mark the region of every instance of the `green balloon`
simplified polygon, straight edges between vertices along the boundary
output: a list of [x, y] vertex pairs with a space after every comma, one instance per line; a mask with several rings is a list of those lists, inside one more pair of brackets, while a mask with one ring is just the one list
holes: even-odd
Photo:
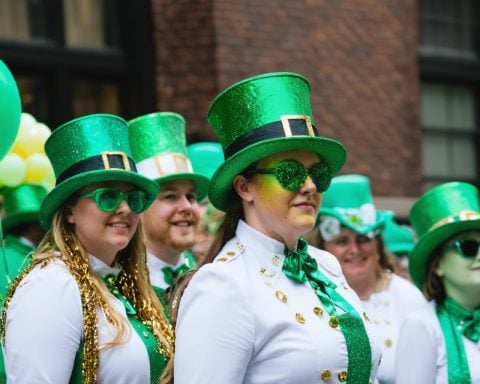
[[4, 158], [5, 154], [9, 151], [14, 142], [18, 132], [21, 115], [21, 101], [19, 91], [16, 83], [11, 73], [2, 60], [0, 60], [0, 138], [0, 160]]

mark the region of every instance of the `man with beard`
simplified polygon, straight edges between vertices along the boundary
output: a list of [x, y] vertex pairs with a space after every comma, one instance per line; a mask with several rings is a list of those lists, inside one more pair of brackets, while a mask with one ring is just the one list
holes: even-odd
[[145, 238], [147, 250], [147, 259], [151, 283], [158, 297], [163, 301], [165, 292], [172, 284], [176, 277], [193, 267], [195, 263], [193, 256], [188, 250], [194, 245], [196, 229], [200, 216], [198, 201], [206, 197], [208, 186], [208, 179], [204, 176], [194, 173], [187, 152], [185, 130], [185, 120], [181, 115], [171, 112], [158, 112], [137, 117], [129, 122], [130, 142], [139, 173], [152, 179], [158, 183], [160, 187], [159, 193], [153, 204], [143, 213], [142, 220], [145, 232]]

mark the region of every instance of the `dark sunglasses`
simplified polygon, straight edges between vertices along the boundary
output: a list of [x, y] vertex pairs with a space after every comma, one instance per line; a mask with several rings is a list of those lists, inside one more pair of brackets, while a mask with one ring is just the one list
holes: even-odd
[[308, 176], [310, 176], [318, 192], [323, 192], [327, 190], [330, 185], [332, 177], [332, 172], [330, 166], [324, 163], [317, 163], [307, 169], [303, 164], [295, 160], [288, 159], [280, 161], [274, 168], [258, 168], [246, 170], [246, 173], [253, 174], [262, 174], [273, 175], [278, 181], [282, 187], [290, 191], [295, 191], [301, 188]]
[[149, 206], [150, 200], [146, 192], [142, 190], [135, 189], [124, 192], [112, 187], [101, 187], [81, 195], [79, 196], [91, 198], [100, 210], [106, 212], [111, 212], [117, 209], [123, 199], [126, 201], [132, 211], [136, 213], [141, 213]]
[[473, 258], [477, 256], [479, 250], [480, 242], [479, 240], [471, 239], [460, 239], [462, 240], [457, 240], [446, 246], [447, 249], [455, 249], [459, 255], [465, 258]]

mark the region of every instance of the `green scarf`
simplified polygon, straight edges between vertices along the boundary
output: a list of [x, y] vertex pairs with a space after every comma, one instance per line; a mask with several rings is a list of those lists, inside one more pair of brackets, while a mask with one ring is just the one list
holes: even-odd
[[[304, 239], [300, 238], [298, 244], [297, 251], [289, 251], [285, 248], [285, 259], [283, 267], [283, 271], [286, 276], [301, 283], [308, 282], [315, 291], [317, 296], [327, 312], [330, 316], [330, 321], [338, 322], [346, 341], [348, 356], [348, 368], [347, 383], [368, 383], [370, 378], [372, 363], [372, 356], [369, 337], [366, 332], [362, 319], [353, 306], [344, 299], [336, 290], [336, 285], [330, 280], [318, 269], [318, 265], [315, 259], [308, 255], [308, 244]], [[338, 312], [337, 308], [342, 309], [341, 313]]]
[[464, 308], [451, 298], [447, 297], [443, 303], [437, 304], [436, 309], [438, 319], [443, 333], [446, 346], [449, 384], [471, 384], [470, 373], [464, 345], [462, 335], [475, 343], [479, 341], [480, 337], [480, 309], [470, 310]]

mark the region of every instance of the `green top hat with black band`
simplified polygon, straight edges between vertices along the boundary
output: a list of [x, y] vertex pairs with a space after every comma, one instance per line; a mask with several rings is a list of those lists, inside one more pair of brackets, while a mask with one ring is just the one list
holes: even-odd
[[172, 180], [191, 180], [196, 188], [197, 199], [201, 200], [206, 196], [208, 188], [208, 179], [202, 175], [194, 172], [187, 151], [185, 129], [185, 119], [180, 115], [173, 112], [157, 112], [138, 117], [129, 121], [129, 134], [133, 155], [140, 173], [160, 184]]
[[314, 124], [310, 98], [310, 86], [306, 78], [296, 73], [278, 72], [260, 75], [243, 80], [227, 88], [214, 99], [208, 111], [208, 120], [224, 150], [225, 161], [213, 175], [209, 190], [209, 198], [213, 205], [220, 210], [226, 210], [232, 191], [233, 179], [251, 164], [270, 155], [280, 152], [294, 150], [305, 150], [317, 153], [331, 168], [333, 175], [342, 167], [346, 159], [345, 147], [338, 141], [320, 136]]
[[15, 187], [4, 187], [0, 192], [3, 195], [4, 203], [5, 216], [2, 221], [3, 230], [7, 234], [11, 228], [30, 222], [39, 222], [40, 220], [39, 213], [41, 204], [47, 193], [46, 189], [42, 185], [28, 184], [22, 184]]
[[138, 173], [133, 158], [128, 138], [128, 126], [125, 120], [115, 115], [103, 114], [92, 114], [75, 119], [55, 129], [45, 144], [45, 151], [52, 164], [56, 179], [56, 185], [43, 201], [40, 211], [41, 224], [46, 230], [51, 225], [51, 221], [56, 210], [71, 196], [77, 191], [84, 187], [95, 183], [109, 181], [119, 181], [128, 182], [147, 192], [151, 204], [158, 194], [158, 186], [152, 181]]
[[382, 234], [384, 239], [385, 245], [390, 251], [396, 254], [402, 254], [409, 255], [414, 246], [414, 235], [413, 230], [411, 230], [405, 226], [397, 224], [392, 214], [385, 222], [385, 226]]
[[224, 156], [221, 144], [216, 142], [199, 142], [187, 146], [188, 156], [191, 161], [194, 171], [205, 176], [210, 180], [217, 169], [224, 161]]
[[392, 214], [386, 211], [377, 211], [375, 207], [371, 191], [369, 178], [363, 175], [355, 174], [350, 174], [346, 175], [341, 175], [333, 178], [330, 186], [326, 192], [324, 192], [320, 210], [319, 209], [320, 226], [325, 217], [332, 217], [339, 221], [341, 225], [361, 235], [372, 235], [378, 230], [383, 229], [386, 218]]
[[452, 237], [462, 232], [470, 230], [480, 230], [480, 209], [478, 188], [468, 183], [460, 182], [449, 182], [435, 187], [426, 192], [415, 202], [410, 211], [409, 216], [411, 223], [417, 234], [418, 239], [410, 255], [409, 264], [409, 272], [415, 284], [422, 289], [426, 273], [426, 269], [432, 253], [442, 244]]

